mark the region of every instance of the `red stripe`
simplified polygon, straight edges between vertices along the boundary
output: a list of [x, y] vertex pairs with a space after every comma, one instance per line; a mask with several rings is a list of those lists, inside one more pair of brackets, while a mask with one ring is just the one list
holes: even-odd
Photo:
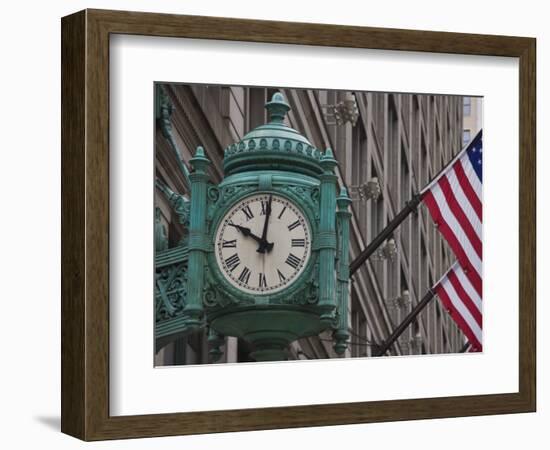
[[476, 232], [467, 217], [457, 199], [452, 191], [447, 175], [443, 175], [440, 179], [438, 183], [442, 191], [450, 210], [451, 210], [464, 232], [470, 241], [474, 249], [480, 258], [482, 260], [482, 243]]
[[482, 298], [482, 285], [481, 276], [471, 264], [462, 246], [461, 246], [453, 232], [443, 217], [435, 199], [431, 191], [427, 191], [424, 195], [423, 199], [430, 212], [433, 220], [441, 233], [447, 241], [455, 254], [464, 272], [472, 284], [479, 296]]
[[435, 289], [437, 293], [439, 298], [449, 313], [451, 317], [457, 324], [464, 334], [468, 339], [471, 345], [477, 349], [481, 349], [482, 347], [475, 334], [468, 325], [464, 319], [456, 309], [453, 305], [447, 293], [440, 283]]
[[455, 171], [457, 178], [466, 196], [469, 200], [480, 221], [482, 221], [482, 206], [481, 201], [478, 195], [475, 191], [470, 182], [466, 174], [462, 165], [462, 163], [459, 159], [453, 166], [453, 170]]
[[452, 270], [448, 273], [447, 277], [455, 290], [461, 301], [463, 303], [479, 326], [482, 328], [482, 316], [481, 312], [476, 305], [472, 300], [464, 289], [454, 270]]

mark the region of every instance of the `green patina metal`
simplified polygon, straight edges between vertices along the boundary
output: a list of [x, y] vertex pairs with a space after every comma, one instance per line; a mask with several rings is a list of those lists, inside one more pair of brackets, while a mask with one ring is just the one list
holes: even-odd
[[[208, 326], [212, 360], [220, 358], [224, 336], [235, 336], [246, 340], [254, 346], [251, 356], [258, 361], [286, 359], [289, 344], [299, 338], [316, 335], [325, 330], [333, 330], [335, 352], [342, 354], [347, 347], [348, 333], [349, 232], [350, 200], [344, 188], [337, 197], [338, 182], [334, 170], [337, 163], [330, 148], [321, 153], [306, 138], [283, 122], [290, 108], [278, 92], [266, 106], [270, 116], [270, 122], [256, 128], [224, 151], [224, 179], [218, 186], [209, 181], [207, 174], [208, 160], [200, 146], [190, 162], [192, 169], [188, 176], [191, 188], [190, 201], [161, 184], [157, 184], [188, 231], [188, 237], [173, 248], [165, 248], [165, 236], [161, 228], [155, 228], [156, 248], [156, 339], [161, 345], [174, 338]], [[216, 231], [227, 211], [240, 201], [251, 195], [260, 193], [275, 194], [292, 202], [308, 220], [312, 235], [311, 255], [305, 268], [293, 283], [283, 290], [268, 294], [250, 294], [229, 283], [218, 266], [214, 252], [214, 242]]]

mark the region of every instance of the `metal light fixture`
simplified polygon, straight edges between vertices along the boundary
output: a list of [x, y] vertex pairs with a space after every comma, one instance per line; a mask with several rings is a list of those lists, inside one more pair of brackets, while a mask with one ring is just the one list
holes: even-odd
[[411, 303], [410, 294], [408, 290], [404, 290], [400, 296], [396, 298], [396, 302], [398, 306], [399, 307], [403, 309], [408, 308]]
[[360, 185], [352, 185], [351, 187], [352, 193], [357, 193], [359, 200], [365, 202], [368, 200], [377, 200], [380, 196], [382, 192], [381, 186], [377, 177], [373, 177], [368, 181]]
[[423, 342], [421, 334], [419, 330], [415, 335], [410, 342], [412, 350], [418, 354], [420, 354], [421, 353], [422, 347]]
[[394, 238], [391, 238], [386, 241], [386, 243], [382, 246], [375, 252], [371, 258], [378, 261], [387, 260], [393, 261], [397, 253], [397, 245]]
[[398, 340], [398, 343], [400, 348], [403, 353], [407, 353], [411, 347], [411, 343], [409, 339], [405, 336], [401, 336]]
[[[344, 100], [336, 104], [331, 104], [321, 105], [327, 110], [326, 115], [329, 125], [342, 125], [348, 122], [355, 126], [359, 116], [359, 112], [355, 96], [351, 92], [347, 92]], [[329, 121], [334, 117], [334, 122]]]
[[388, 308], [399, 308], [404, 309], [408, 307], [411, 303], [410, 296], [410, 294], [408, 290], [404, 290], [401, 295], [391, 299], [386, 300], [386, 304]]

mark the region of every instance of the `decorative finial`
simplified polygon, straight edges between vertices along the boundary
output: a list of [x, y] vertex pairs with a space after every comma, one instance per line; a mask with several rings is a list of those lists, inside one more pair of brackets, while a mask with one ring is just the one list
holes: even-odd
[[266, 103], [265, 107], [269, 113], [271, 123], [283, 123], [286, 113], [290, 110], [290, 106], [286, 103], [284, 97], [281, 93], [277, 92], [273, 96], [270, 102]]
[[190, 159], [190, 163], [193, 168], [196, 172], [200, 172], [204, 173], [207, 167], [210, 163], [210, 160], [206, 157], [204, 149], [202, 146], [197, 146], [194, 157]]
[[340, 192], [339, 196], [344, 198], [348, 198], [348, 192], [345, 186], [342, 186], [340, 190]]
[[337, 199], [337, 203], [340, 211], [347, 211], [348, 207], [351, 203], [352, 201], [348, 194], [346, 187], [342, 186], [340, 190], [340, 193]]
[[324, 153], [321, 157], [320, 162], [321, 166], [325, 172], [326, 173], [333, 173], [333, 168], [337, 165], [337, 161], [334, 157], [334, 156], [333, 152], [331, 148], [327, 148]]
[[205, 155], [204, 148], [201, 146], [199, 146], [196, 148], [195, 157], [204, 157]]

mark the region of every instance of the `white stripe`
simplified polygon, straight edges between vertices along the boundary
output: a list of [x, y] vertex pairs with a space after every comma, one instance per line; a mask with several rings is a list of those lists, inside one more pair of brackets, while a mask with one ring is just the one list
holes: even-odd
[[470, 183], [473, 189], [477, 195], [480, 201], [482, 201], [482, 184], [477, 175], [475, 171], [467, 154], [465, 154], [460, 160], [466, 176]]
[[454, 307], [463, 319], [474, 334], [479, 343], [481, 343], [482, 332], [481, 329], [467, 308], [462, 301], [452, 285], [449, 279], [443, 281], [441, 286], [446, 292]]
[[476, 307], [481, 313], [482, 310], [482, 300], [476, 291], [460, 266], [459, 264], [454, 270], [460, 284], [472, 301]]
[[480, 276], [482, 275], [482, 263], [480, 259], [467, 236], [458, 222], [456, 218], [450, 209], [447, 203], [439, 184], [437, 184], [432, 189], [433, 196], [441, 212], [443, 220], [445, 220], [465, 253], [467, 258]]
[[475, 231], [481, 241], [482, 239], [482, 224], [477, 214], [471, 204], [469, 200], [466, 196], [458, 179], [454, 170], [452, 170], [447, 174], [447, 178], [453, 194], [456, 198], [458, 203], [462, 209], [465, 215]]

